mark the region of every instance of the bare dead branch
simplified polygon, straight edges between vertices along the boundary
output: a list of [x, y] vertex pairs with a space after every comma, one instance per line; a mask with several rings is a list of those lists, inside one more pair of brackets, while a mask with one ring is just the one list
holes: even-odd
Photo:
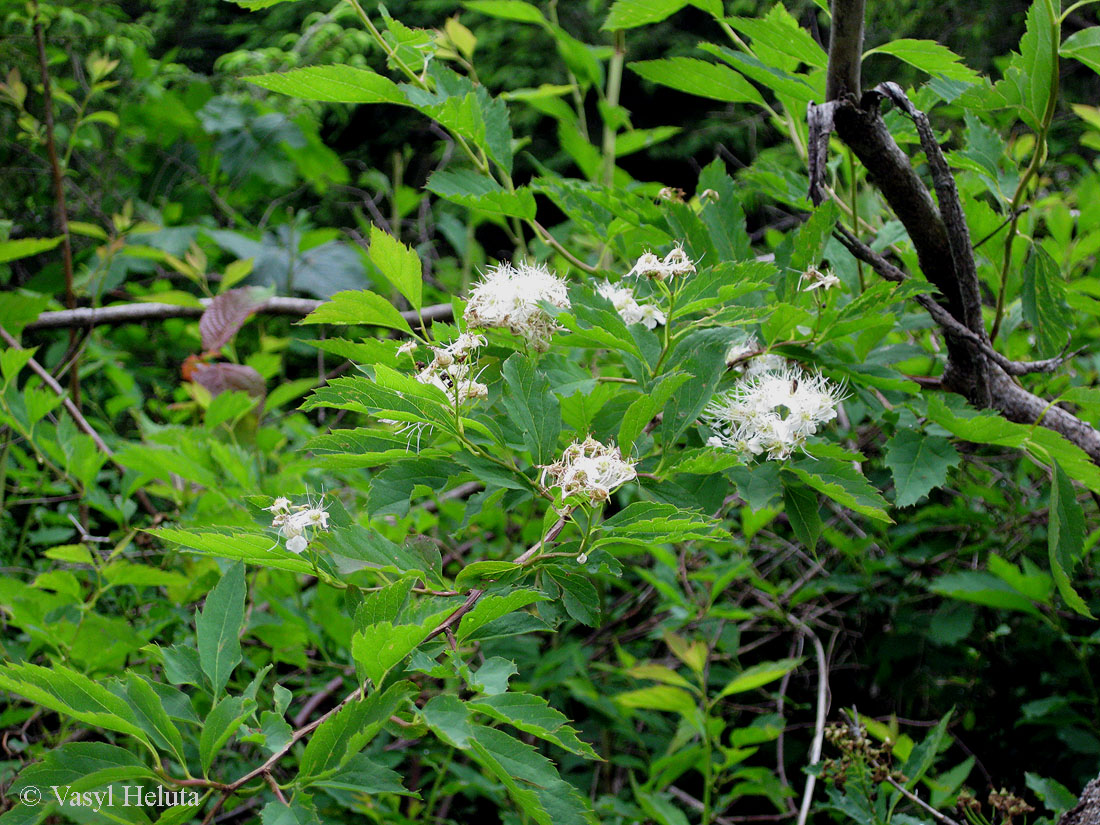
[[829, 43], [829, 55], [826, 88], [826, 101], [833, 101], [850, 94], [857, 99], [861, 93], [861, 66], [863, 46], [865, 0], [831, 0], [832, 22]]
[[[201, 306], [187, 306], [159, 303], [131, 303], [99, 308], [83, 308], [42, 313], [36, 320], [26, 325], [26, 330], [91, 327], [177, 318], [200, 317], [211, 299], [201, 299]], [[258, 309], [256, 313], [304, 317], [319, 307], [323, 302], [304, 298], [271, 297]], [[454, 316], [451, 304], [438, 304], [424, 307], [421, 314], [424, 321], [449, 320]], [[419, 323], [416, 312], [403, 312], [402, 316], [411, 324]]]

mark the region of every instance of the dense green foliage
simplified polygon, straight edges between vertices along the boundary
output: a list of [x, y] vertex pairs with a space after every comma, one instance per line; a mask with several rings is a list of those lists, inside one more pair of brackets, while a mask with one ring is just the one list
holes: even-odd
[[[1017, 795], [1034, 807], [1026, 822], [1055, 822], [1100, 768], [1095, 552], [1100, 469], [1080, 447], [1041, 425], [1013, 423], [940, 389], [942, 334], [915, 299], [935, 291], [923, 277], [887, 284], [836, 240], [841, 225], [917, 274], [913, 244], [853, 156], [833, 141], [822, 207], [808, 198], [806, 104], [824, 101], [828, 4], [707, 0], [338, 2], [0, 3], [0, 284], [0, 428], [0, 646], [2, 822], [525, 823], [724, 823], [754, 817], [796, 822], [933, 823], [927, 804], [962, 822], [1020, 821]], [[995, 26], [983, 5], [871, 4], [866, 78], [898, 80], [933, 120], [958, 183], [998, 350], [1014, 360], [1077, 353], [1059, 369], [1019, 380], [1088, 421], [1099, 413], [1100, 110], [1089, 105], [1100, 63], [1093, 4], [1001, 6]], [[155, 319], [49, 327], [44, 312], [162, 303]], [[913, 122], [891, 110], [888, 125], [927, 174]], [[179, 794], [140, 805], [118, 804], [135, 785]], [[755, 391], [774, 400], [751, 417], [737, 405]], [[516, 290], [499, 281], [512, 263], [528, 276]], [[116, 787], [114, 805], [78, 795]], [[749, 421], [730, 425], [715, 398]]]

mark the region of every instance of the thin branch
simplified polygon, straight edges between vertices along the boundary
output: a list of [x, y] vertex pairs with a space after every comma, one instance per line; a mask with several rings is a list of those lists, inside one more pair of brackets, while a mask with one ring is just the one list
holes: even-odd
[[936, 820], [944, 825], [960, 825], [960, 823], [944, 814], [921, 799], [913, 792], [906, 788], [892, 777], [887, 776], [886, 781], [899, 791], [902, 795], [922, 808]]
[[[809, 765], [816, 765], [821, 759], [828, 708], [828, 662], [825, 650], [819, 638], [806, 623], [792, 614], [788, 614], [787, 619], [805, 635], [809, 637], [814, 647], [817, 662], [818, 676], [815, 730], [809, 755]], [[816, 775], [808, 774], [796, 825], [805, 825], [808, 819], [816, 782]]]
[[[56, 395], [62, 399], [62, 404], [80, 429], [90, 436], [98, 449], [112, 460], [115, 465], [120, 471], [125, 472], [125, 468], [113, 459], [113, 452], [98, 433], [84, 417], [79, 409], [67, 395], [65, 390], [42, 365], [33, 358], [29, 358], [27, 364]], [[139, 489], [135, 494], [148, 513], [155, 517], [160, 515], [159, 511], [152, 503], [144, 491]], [[19, 343], [4, 327], [0, 325], [0, 338], [11, 348], [17, 350], [24, 349]]]
[[[983, 353], [1010, 375], [1017, 376], [1029, 374], [1054, 372], [1078, 353], [1062, 354], [1052, 358], [1033, 361], [1014, 361], [995, 350], [980, 333], [975, 333], [956, 319], [929, 295], [916, 295], [916, 299], [929, 313], [935, 322], [945, 330], [978, 345]], [[858, 259], [870, 265], [884, 279], [898, 283], [909, 280], [908, 276], [898, 267], [865, 244], [846, 228], [838, 226], [835, 236]]]
[[[159, 303], [131, 303], [99, 308], [82, 308], [41, 313], [36, 320], [26, 325], [25, 329], [32, 330], [77, 327], [91, 327], [177, 318], [200, 317], [212, 299], [200, 299], [200, 306], [187, 306]], [[305, 298], [274, 297], [267, 300], [256, 312], [270, 315], [307, 316], [324, 302]], [[425, 306], [420, 314], [424, 321], [449, 320], [453, 317], [453, 307], [449, 303]], [[402, 312], [402, 317], [411, 324], [418, 323], [417, 313], [411, 312]]]
[[[56, 147], [52, 93], [45, 43], [44, 27], [39, 16], [38, 2], [33, 3], [34, 31], [37, 48], [43, 96], [46, 147], [54, 190], [56, 218], [59, 232], [62, 238], [62, 261], [65, 280], [65, 301], [68, 308], [73, 309], [76, 305], [72, 251], [65, 192], [64, 177]], [[73, 403], [79, 405], [80, 399], [79, 370], [74, 368], [70, 375], [70, 391]], [[77, 335], [74, 329], [70, 334], [69, 350], [75, 352]]]

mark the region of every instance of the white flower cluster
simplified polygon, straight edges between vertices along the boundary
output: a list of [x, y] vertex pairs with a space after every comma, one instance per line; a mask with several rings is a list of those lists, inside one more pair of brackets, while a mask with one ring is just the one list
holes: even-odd
[[711, 446], [733, 451], [747, 457], [765, 453], [768, 459], [779, 460], [788, 458], [796, 448], [803, 447], [808, 437], [815, 433], [819, 425], [835, 418], [837, 406], [843, 398], [842, 389], [818, 373], [809, 373], [796, 366], [781, 366], [750, 375], [742, 376], [731, 389], [715, 397], [704, 410], [702, 420], [715, 434], [706, 442]]
[[804, 272], [800, 278], [800, 287], [802, 292], [808, 292], [819, 289], [823, 291], [842, 285], [842, 283], [838, 276], [829, 270], [823, 272], [815, 267], [811, 267]]
[[742, 377], [749, 377], [782, 370], [786, 367], [787, 361], [782, 356], [771, 353], [754, 354], [760, 352], [761, 346], [757, 338], [752, 335], [748, 335], [730, 345], [725, 357], [727, 367], [733, 367], [738, 366], [742, 368]]
[[455, 404], [462, 404], [471, 399], [484, 398], [488, 393], [487, 386], [476, 381], [476, 377], [470, 375], [475, 359], [470, 356], [478, 347], [485, 346], [486, 342], [484, 336], [462, 332], [454, 342], [443, 348], [432, 347], [433, 360], [415, 376], [420, 383], [433, 385], [441, 389]]
[[558, 327], [540, 305], [541, 301], [563, 309], [569, 309], [566, 281], [552, 273], [542, 264], [521, 263], [518, 268], [508, 263], [503, 263], [487, 271], [483, 280], [472, 289], [464, 315], [469, 326], [476, 328], [500, 327], [505, 328], [522, 337], [538, 352], [548, 351], [551, 337]]
[[606, 280], [596, 288], [598, 293], [613, 304], [614, 308], [627, 325], [641, 323], [648, 329], [652, 330], [658, 325], [663, 325], [666, 320], [665, 315], [656, 305], [638, 302], [632, 289], [625, 286], [612, 284]]
[[308, 547], [307, 530], [327, 530], [328, 522], [328, 514], [322, 507], [310, 505], [294, 505], [284, 496], [275, 499], [272, 505], [264, 509], [273, 514], [272, 526], [277, 528], [286, 541], [286, 548], [297, 555], [301, 553]]
[[566, 448], [559, 462], [544, 467], [540, 482], [544, 482], [548, 475], [554, 482], [549, 486], [560, 488], [562, 501], [572, 496], [581, 496], [593, 503], [606, 501], [612, 491], [637, 476], [634, 462], [623, 459], [618, 447], [605, 445], [589, 436], [583, 441], [576, 441]]
[[627, 273], [627, 277], [646, 277], [660, 281], [664, 281], [676, 276], [685, 276], [696, 271], [695, 265], [681, 246], [677, 246], [662, 259], [652, 252], [646, 252], [639, 258], [632, 269]]

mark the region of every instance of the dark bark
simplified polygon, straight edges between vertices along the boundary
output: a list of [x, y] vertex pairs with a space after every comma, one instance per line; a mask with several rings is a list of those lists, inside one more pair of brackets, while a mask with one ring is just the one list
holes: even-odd
[[[915, 109], [895, 83], [885, 83], [862, 95], [850, 64], [861, 58], [863, 3], [858, 0], [833, 0], [834, 34], [830, 41], [827, 104], [811, 108], [810, 165], [812, 198], [820, 200], [828, 131], [831, 127], [867, 168], [871, 179], [908, 231], [925, 277], [940, 291], [940, 299], [919, 299], [943, 331], [948, 355], [941, 387], [965, 396], [975, 407], [996, 409], [1011, 421], [1029, 424], [1038, 423], [1063, 435], [1100, 463], [1100, 432], [1070, 413], [1027, 391], [1013, 376], [1054, 369], [1062, 359], [1026, 363], [1010, 361], [994, 350], [983, 322], [979, 284], [969, 232], [952, 174], [925, 114]], [[914, 121], [931, 173], [936, 199], [913, 167], [909, 158], [894, 140], [879, 112], [879, 104], [884, 96]], [[891, 281], [906, 275], [846, 231], [840, 234], [848, 248]], [[858, 14], [859, 21], [846, 18]]]

